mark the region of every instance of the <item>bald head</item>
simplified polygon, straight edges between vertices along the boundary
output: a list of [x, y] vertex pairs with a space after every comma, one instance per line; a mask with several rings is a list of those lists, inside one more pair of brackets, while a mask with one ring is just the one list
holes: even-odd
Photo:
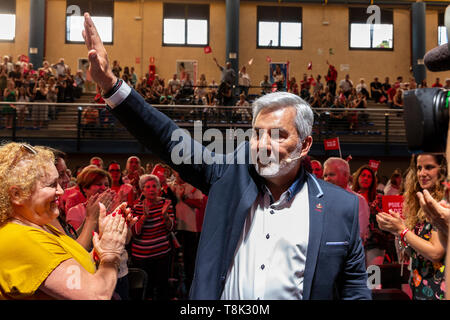
[[340, 158], [335, 157], [331, 157], [325, 161], [324, 166], [324, 180], [328, 182], [336, 185], [346, 189], [349, 181], [350, 173], [350, 169], [347, 161]]

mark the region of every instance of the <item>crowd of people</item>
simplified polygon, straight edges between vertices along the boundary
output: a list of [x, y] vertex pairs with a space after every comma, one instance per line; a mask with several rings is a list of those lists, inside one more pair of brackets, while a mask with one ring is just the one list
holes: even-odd
[[[428, 86], [425, 80], [418, 85], [412, 77], [408, 82], [399, 76], [393, 84], [387, 76], [382, 83], [376, 76], [369, 84], [362, 77], [357, 84], [351, 80], [349, 73], [339, 82], [337, 69], [327, 61], [328, 69], [327, 74], [314, 76], [304, 73], [302, 78], [298, 83], [294, 75], [287, 80], [278, 65], [271, 73], [271, 77], [264, 75], [264, 79], [255, 85], [252, 81], [248, 70], [250, 66], [245, 65], [236, 73], [229, 62], [222, 66], [213, 58], [221, 73], [221, 80], [208, 82], [204, 73], [195, 83], [189, 72], [176, 73], [167, 81], [157, 73], [151, 72], [139, 79], [133, 67], [121, 67], [119, 61], [113, 61], [112, 70], [117, 77], [122, 79], [141, 94], [146, 101], [154, 105], [202, 105], [205, 109], [195, 108], [188, 113], [194, 119], [227, 120], [228, 122], [247, 123], [251, 122], [251, 113], [249, 107], [255, 98], [274, 91], [285, 91], [298, 95], [310, 104], [315, 111], [316, 120], [326, 124], [327, 129], [354, 131], [369, 123], [368, 114], [363, 111], [367, 106], [369, 100], [393, 109], [403, 109], [403, 91]], [[81, 96], [86, 81], [84, 73], [78, 69], [75, 75], [61, 57], [54, 65], [45, 60], [42, 67], [37, 69], [20, 55], [14, 63], [13, 57], [5, 55], [0, 66], [0, 99], [4, 101], [17, 102], [73, 102]], [[17, 123], [16, 129], [39, 129], [47, 126], [48, 122], [57, 118], [60, 108], [54, 105], [38, 105], [31, 107], [24, 104], [2, 106], [0, 127], [12, 128], [15, 109]], [[114, 127], [114, 121], [102, 107], [86, 107], [83, 111], [81, 125], [88, 130]], [[450, 89], [450, 78], [441, 83], [438, 77], [431, 86]], [[92, 102], [104, 104], [99, 91]], [[322, 108], [331, 108], [335, 110], [325, 112], [315, 110]], [[216, 106], [231, 107], [226, 110], [215, 110]], [[25, 119], [31, 120], [32, 126], [25, 127]], [[238, 86], [233, 90], [237, 76]], [[184, 115], [179, 116], [184, 119]]]
[[[112, 217], [111, 212], [128, 213], [128, 229], [121, 229], [123, 251], [117, 251], [114, 261], [117, 265], [116, 284], [108, 287], [108, 299], [135, 299], [129, 288], [127, 274], [130, 267], [145, 270], [148, 276], [148, 287], [145, 298], [158, 300], [186, 299], [193, 277], [197, 246], [202, 227], [204, 212], [208, 197], [191, 185], [183, 181], [175, 170], [162, 163], [143, 165], [138, 156], [130, 156], [123, 168], [117, 160], [105, 165], [101, 157], [93, 156], [85, 166], [68, 169], [66, 155], [58, 150], [44, 147], [32, 147], [25, 144], [12, 143], [1, 146], [2, 160], [0, 170], [2, 175], [29, 165], [21, 161], [35, 155], [42, 161], [43, 169], [36, 168], [35, 180], [27, 182], [33, 206], [42, 210], [48, 207], [55, 211], [44, 226], [36, 218], [36, 224], [28, 225], [11, 212], [26, 210], [20, 206], [20, 197], [27, 197], [24, 190], [18, 191], [17, 198], [7, 190], [10, 181], [3, 186], [2, 194], [1, 223], [11, 222], [30, 227], [40, 226], [41, 231], [68, 236], [93, 255], [97, 246], [101, 246], [98, 237], [107, 223], [105, 217]], [[404, 173], [399, 169], [395, 169], [390, 177], [378, 177], [377, 170], [368, 165], [360, 166], [352, 175], [349, 164], [350, 159], [331, 157], [322, 163], [307, 156], [303, 161], [305, 168], [317, 177], [357, 195], [359, 200], [359, 226], [365, 252], [367, 266], [391, 263], [409, 264], [411, 277], [410, 283], [412, 298], [420, 300], [445, 299], [444, 271], [445, 267], [446, 233], [442, 227], [432, 225], [432, 221], [419, 201], [418, 191], [440, 202], [443, 197], [447, 166], [443, 155], [412, 155], [410, 166]], [[38, 282], [34, 288], [12, 282], [11, 286], [18, 286], [15, 298], [37, 295], [59, 297], [51, 287], [43, 289]], [[382, 202], [385, 195], [403, 195], [403, 211], [383, 212]], [[90, 265], [85, 261], [83, 267], [90, 273], [96, 275]], [[75, 260], [82, 259], [70, 250], [80, 251], [75, 247], [68, 250]], [[45, 192], [55, 193], [58, 201], [52, 201], [51, 193], [45, 196]], [[48, 254], [45, 259], [52, 259], [52, 249], [47, 248]], [[12, 211], [4, 206], [12, 200]], [[97, 264], [102, 264], [101, 257], [95, 256]], [[51, 169], [48, 162], [55, 163], [56, 170]], [[31, 187], [38, 182], [42, 189]], [[91, 297], [87, 292], [78, 298]], [[10, 232], [18, 226], [9, 226]], [[24, 240], [23, 246], [30, 245]], [[37, 242], [38, 238], [29, 241]]]
[[[48, 125], [49, 120], [56, 120], [61, 109], [55, 105], [36, 105], [32, 107], [26, 104], [28, 102], [71, 103], [81, 97], [85, 81], [82, 71], [80, 70], [73, 74], [70, 67], [65, 63], [64, 58], [59, 59], [57, 63], [52, 64], [45, 60], [41, 68], [35, 68], [32, 63], [28, 62], [28, 58], [21, 55], [14, 61], [13, 57], [5, 55], [0, 65], [0, 100], [8, 102], [21, 102], [21, 104], [2, 105], [0, 127], [12, 128], [14, 117], [14, 110], [17, 118], [16, 129], [31, 129], [38, 130]], [[25, 127], [25, 120], [31, 120], [32, 127]]]
[[[70, 160], [63, 152], [50, 148], [12, 142], [0, 146], [0, 177], [3, 183], [0, 192], [0, 255], [9, 258], [0, 260], [0, 298], [26, 299], [45, 298], [68, 299], [135, 299], [128, 280], [130, 267], [144, 270], [148, 277], [145, 298], [155, 300], [186, 299], [194, 278], [198, 246], [208, 199], [212, 199], [217, 211], [217, 195], [213, 198], [183, 180], [175, 170], [163, 162], [143, 164], [137, 155], [130, 156], [123, 167], [115, 160], [106, 165], [100, 156], [94, 156], [85, 165], [69, 170], [66, 165]], [[364, 165], [351, 173], [348, 159], [332, 157], [323, 162], [311, 158], [305, 154], [289, 153], [287, 166], [301, 158], [300, 173], [313, 176], [317, 188], [327, 188], [330, 193], [336, 190], [318, 178], [350, 192], [338, 194], [358, 201], [359, 234], [364, 252], [366, 266], [396, 263], [409, 265], [411, 296], [413, 300], [441, 300], [445, 298], [445, 260], [450, 216], [437, 215], [437, 201], [444, 210], [450, 210], [444, 198], [447, 163], [444, 156], [432, 154], [413, 155], [407, 171], [394, 170], [389, 178], [378, 176], [379, 166]], [[363, 78], [355, 88], [348, 75], [337, 85], [335, 68], [331, 64], [323, 85], [320, 76], [311, 82], [306, 75], [299, 88], [290, 80], [287, 90], [308, 101], [315, 98], [319, 100], [310, 102], [312, 109], [323, 107], [320, 98], [324, 92], [326, 101], [337, 100], [347, 108], [349, 103], [356, 103], [355, 108], [363, 108], [365, 99], [371, 98], [377, 103], [394, 102], [404, 89], [412, 89], [414, 83], [405, 84], [401, 77], [387, 90], [388, 79], [380, 86], [376, 80], [367, 88]], [[139, 84], [132, 70], [122, 73], [118, 62], [113, 62], [112, 67], [113, 74], [133, 87], [151, 103], [162, 98], [152, 97], [155, 87], [177, 97], [187, 93], [204, 101], [197, 91], [207, 88], [205, 97], [216, 88], [204, 85], [186, 85], [189, 76], [178, 82], [175, 74], [166, 88], [164, 82], [155, 75], [150, 85], [145, 77]], [[258, 187], [267, 189], [254, 204], [250, 203], [255, 214], [270, 202], [270, 214], [283, 209], [295, 194], [300, 178], [285, 192], [274, 195], [263, 182]], [[37, 92], [48, 90], [45, 81], [53, 79], [49, 71], [54, 69], [59, 78], [71, 74], [62, 60], [45, 71], [28, 72], [16, 78], [22, 89], [28, 76], [39, 81]], [[221, 101], [229, 102], [232, 79], [236, 76], [229, 63], [223, 67], [215, 60], [223, 75], [217, 88]], [[285, 129], [280, 141], [290, 134], [283, 126], [298, 134], [292, 124], [295, 113], [290, 103], [277, 113], [287, 112], [280, 126]], [[240, 83], [238, 108], [242, 117], [247, 117], [245, 110], [250, 77]], [[385, 196], [402, 196], [402, 211], [385, 210]], [[272, 105], [268, 104], [266, 110], [260, 113], [258, 129], [274, 120]], [[280, 70], [274, 70], [275, 86], [267, 86], [272, 91], [283, 91]], [[269, 168], [257, 168], [260, 180], [269, 179], [272, 173]], [[233, 297], [232, 282], [227, 282], [223, 289], [223, 298]], [[68, 285], [66, 277], [75, 268], [82, 276]], [[238, 279], [242, 266], [235, 262], [231, 274]], [[327, 242], [327, 246], [349, 246], [349, 242]], [[298, 143], [291, 143], [302, 146], [312, 142], [308, 135]], [[328, 248], [336, 256], [348, 248]], [[235, 259], [244, 258], [247, 248], [236, 253]], [[324, 205], [318, 202], [314, 209], [320, 213]], [[300, 192], [297, 199], [305, 200], [308, 194]], [[275, 235], [268, 233], [262, 237], [268, 240]], [[243, 68], [238, 74], [241, 78], [247, 71]], [[266, 142], [268, 137], [264, 135], [258, 143]], [[359, 238], [351, 245], [359, 246]], [[11, 80], [6, 89], [13, 89]], [[326, 256], [333, 264], [338, 261]], [[2, 67], [8, 67], [9, 57]], [[266, 269], [263, 263], [257, 270]], [[73, 97], [64, 95], [64, 101]], [[359, 298], [367, 298], [365, 292]], [[434, 86], [442, 85], [437, 80]]]

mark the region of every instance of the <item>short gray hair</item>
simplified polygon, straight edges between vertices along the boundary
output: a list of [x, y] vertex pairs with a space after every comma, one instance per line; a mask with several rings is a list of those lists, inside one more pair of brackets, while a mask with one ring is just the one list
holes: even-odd
[[139, 186], [141, 190], [142, 190], [145, 184], [149, 181], [155, 181], [158, 186], [158, 188], [161, 188], [160, 180], [159, 179], [156, 175], [150, 174], [145, 174], [141, 176], [139, 180]]
[[337, 157], [329, 157], [324, 163], [324, 167], [323, 165], [324, 169], [327, 165], [336, 164], [336, 165], [340, 171], [349, 176], [350, 176], [350, 169], [349, 165], [347, 161]]
[[314, 119], [314, 115], [309, 104], [297, 95], [286, 92], [275, 92], [264, 95], [253, 102], [253, 120], [252, 125], [254, 126], [257, 115], [264, 109], [278, 109], [293, 106], [296, 110], [295, 125], [302, 142], [306, 137], [311, 135]]

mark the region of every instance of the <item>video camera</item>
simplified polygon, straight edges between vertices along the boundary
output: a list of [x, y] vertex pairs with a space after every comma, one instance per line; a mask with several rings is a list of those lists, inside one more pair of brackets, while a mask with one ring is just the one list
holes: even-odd
[[[446, 151], [447, 134], [449, 123], [450, 90], [439, 88], [421, 88], [404, 92], [404, 120], [405, 124], [407, 141], [409, 150], [415, 153], [441, 153]], [[450, 70], [450, 45], [447, 43], [433, 49], [426, 53], [424, 60], [426, 67], [431, 71], [445, 71]], [[445, 23], [447, 31], [447, 39], [450, 39], [450, 5], [445, 10]]]

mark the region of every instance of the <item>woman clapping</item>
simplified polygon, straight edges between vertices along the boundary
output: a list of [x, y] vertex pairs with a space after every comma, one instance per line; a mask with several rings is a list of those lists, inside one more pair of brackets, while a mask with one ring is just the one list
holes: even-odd
[[26, 144], [10, 143], [0, 147], [0, 178], [2, 182], [0, 190], [0, 254], [0, 299], [111, 299], [117, 280], [117, 271], [128, 230], [126, 220], [119, 214], [106, 215], [105, 207], [100, 204], [99, 232], [94, 235], [94, 251], [99, 260], [98, 269], [92, 255], [74, 240], [54, 227], [49, 223], [59, 215], [58, 202], [63, 192], [58, 183], [58, 173], [55, 167], [53, 153], [42, 147], [32, 147]]

